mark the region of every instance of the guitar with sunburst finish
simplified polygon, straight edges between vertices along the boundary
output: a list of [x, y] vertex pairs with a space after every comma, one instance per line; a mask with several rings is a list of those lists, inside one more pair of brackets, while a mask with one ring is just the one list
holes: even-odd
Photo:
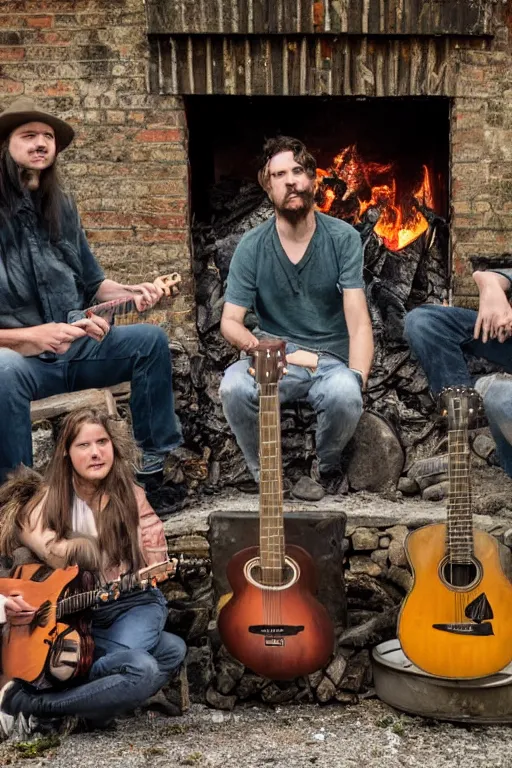
[[334, 648], [334, 628], [326, 609], [314, 596], [317, 581], [313, 559], [303, 548], [293, 545], [285, 545], [283, 507], [280, 412], [278, 386], [285, 360], [285, 343], [279, 340], [264, 340], [254, 352], [254, 371], [259, 390], [260, 488], [259, 504], [260, 520], [259, 547], [250, 547], [239, 552], [228, 562], [227, 575], [234, 594], [221, 609], [218, 618], [218, 628], [225, 647], [233, 656], [262, 677], [284, 680], [313, 673], [327, 665]]
[[448, 462], [449, 488], [447, 522], [423, 527], [409, 534], [406, 540], [406, 550], [413, 572], [414, 580], [412, 588], [403, 605], [398, 621], [398, 635], [403, 651], [412, 663], [427, 673], [444, 678], [470, 679], [492, 675], [505, 667], [512, 660], [512, 587], [501, 566], [497, 540], [486, 532], [472, 528], [472, 515], [468, 426], [480, 407], [479, 395], [475, 390], [464, 387], [444, 389], [440, 396], [441, 411], [448, 419]]

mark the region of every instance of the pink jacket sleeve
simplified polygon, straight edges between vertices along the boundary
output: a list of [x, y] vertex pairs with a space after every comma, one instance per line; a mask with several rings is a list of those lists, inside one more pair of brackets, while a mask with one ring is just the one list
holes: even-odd
[[148, 501], [144, 491], [140, 486], [135, 486], [134, 490], [139, 512], [140, 538], [140, 544], [143, 557], [148, 566], [162, 562], [168, 559], [167, 545], [162, 522], [156, 514]]

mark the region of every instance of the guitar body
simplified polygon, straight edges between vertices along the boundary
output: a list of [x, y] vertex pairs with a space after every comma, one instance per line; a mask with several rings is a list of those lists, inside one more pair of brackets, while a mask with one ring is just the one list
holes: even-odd
[[57, 621], [57, 600], [65, 589], [77, 575], [79, 570], [77, 566], [52, 571], [45, 580], [41, 582], [30, 580], [42, 566], [35, 564], [21, 566], [18, 572], [20, 578], [10, 578], [0, 579], [0, 594], [7, 596], [13, 593], [20, 593], [28, 603], [40, 609], [31, 625], [17, 626], [5, 626], [2, 639], [2, 668], [3, 676], [8, 679], [17, 678], [30, 683], [35, 682], [44, 670], [55, 639], [64, 626]]
[[290, 585], [270, 588], [254, 583], [248, 576], [251, 572], [247, 565], [259, 558], [259, 547], [251, 547], [238, 552], [230, 561], [227, 568], [227, 576], [233, 591], [233, 596], [220, 611], [218, 622], [219, 632], [228, 651], [236, 658], [259, 675], [272, 679], [286, 680], [312, 673], [326, 666], [333, 651], [334, 643], [334, 633], [331, 620], [325, 608], [315, 599], [316, 581], [314, 564], [310, 555], [302, 547], [286, 546], [287, 561], [296, 564], [296, 580], [291, 580]]
[[404, 654], [418, 667], [428, 673], [439, 677], [468, 679], [492, 675], [505, 667], [512, 659], [512, 586], [501, 568], [497, 541], [487, 533], [474, 529], [475, 578], [468, 588], [451, 587], [443, 576], [443, 564], [446, 559], [447, 526], [443, 523], [423, 527], [411, 533], [406, 540], [406, 551], [413, 570], [414, 580], [413, 586], [402, 607], [398, 623], [398, 634]]

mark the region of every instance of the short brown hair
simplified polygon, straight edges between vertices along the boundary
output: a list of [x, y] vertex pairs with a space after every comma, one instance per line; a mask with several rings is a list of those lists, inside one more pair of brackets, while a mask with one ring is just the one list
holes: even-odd
[[269, 177], [269, 164], [272, 158], [279, 153], [291, 151], [296, 162], [303, 167], [306, 174], [312, 179], [316, 177], [316, 160], [308, 151], [303, 142], [298, 139], [287, 136], [280, 136], [266, 140], [264, 145], [259, 165], [258, 178], [259, 183], [265, 191], [268, 189]]

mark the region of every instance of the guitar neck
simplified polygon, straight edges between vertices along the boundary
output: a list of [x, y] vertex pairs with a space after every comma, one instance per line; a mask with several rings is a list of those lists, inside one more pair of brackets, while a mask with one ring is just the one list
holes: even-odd
[[56, 617], [59, 619], [66, 615], [78, 612], [83, 611], [92, 606], [97, 602], [99, 589], [76, 594], [59, 600], [57, 604]]
[[86, 313], [94, 314], [103, 318], [110, 324], [123, 325], [134, 324], [140, 322], [153, 323], [158, 324], [162, 318], [162, 314], [165, 309], [164, 302], [160, 302], [153, 307], [142, 312], [137, 309], [134, 299], [129, 295], [124, 298], [115, 299], [98, 304], [87, 309]]
[[264, 583], [280, 585], [285, 561], [282, 477], [280, 410], [277, 384], [262, 384], [260, 390], [259, 432], [260, 450], [260, 561]]
[[473, 553], [473, 536], [470, 468], [470, 452], [467, 429], [457, 429], [448, 431], [448, 463], [449, 487], [447, 525], [447, 548], [451, 561], [467, 563]]
[[[69, 596], [58, 601], [56, 614], [58, 619], [65, 615], [85, 610], [99, 602], [104, 603], [109, 601], [112, 596], [117, 599], [119, 592], [119, 583], [115, 582], [107, 586]], [[158, 577], [167, 578], [176, 575], [178, 564], [178, 558], [169, 560], [146, 567], [129, 577], [129, 587], [126, 591], [133, 589], [145, 589], [153, 585], [153, 579]]]

